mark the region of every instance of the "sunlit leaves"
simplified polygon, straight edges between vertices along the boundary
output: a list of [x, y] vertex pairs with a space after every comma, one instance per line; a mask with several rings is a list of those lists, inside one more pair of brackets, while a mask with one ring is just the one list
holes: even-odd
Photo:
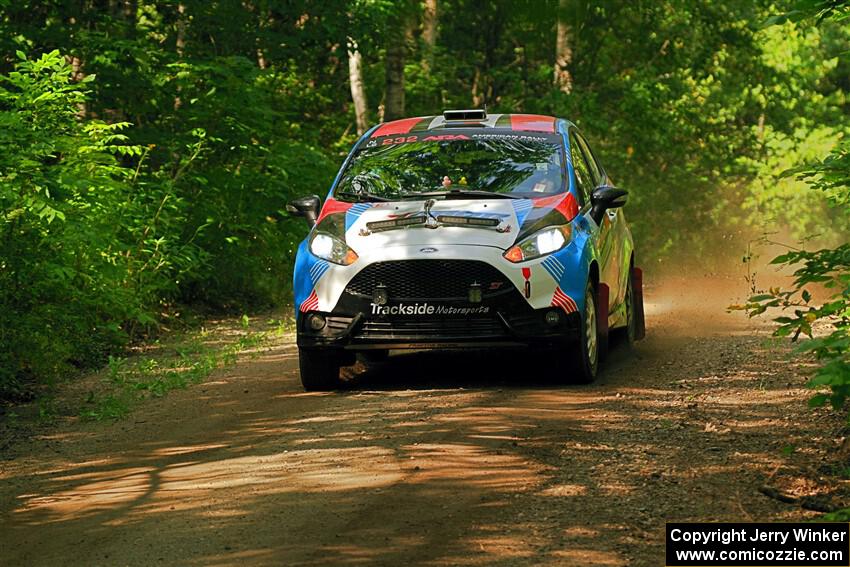
[[814, 20], [814, 23], [819, 24], [825, 20], [831, 18], [841, 21], [846, 19], [850, 14], [850, 3], [846, 0], [796, 0], [792, 4], [790, 9], [786, 12], [774, 15], [767, 18], [762, 25], [767, 26], [771, 26], [788, 22], [802, 22], [806, 20]]
[[[798, 266], [794, 272], [794, 285], [788, 289], [772, 288], [769, 292], [752, 296], [746, 305], [737, 307], [747, 311], [750, 316], [760, 315], [772, 308], [781, 308], [785, 314], [774, 318], [778, 326], [774, 332], [776, 336], [791, 337], [795, 340], [801, 337], [809, 337], [798, 345], [798, 352], [812, 354], [820, 363], [808, 386], [815, 388], [830, 387], [831, 394], [819, 394], [812, 399], [813, 407], [823, 405], [827, 400], [836, 409], [842, 409], [850, 393], [850, 243], [833, 248], [816, 251], [793, 251], [777, 257], [771, 263], [789, 266]], [[819, 305], [813, 304], [812, 292], [804, 286], [816, 285], [831, 292], [831, 296]], [[850, 169], [846, 174], [850, 180]]]
[[129, 144], [128, 121], [81, 120], [80, 108], [86, 102], [84, 85], [69, 81], [71, 67], [57, 51], [32, 60], [20, 56], [16, 69], [0, 81], [0, 140], [0, 262], [0, 328], [5, 342], [0, 357], [0, 397], [18, 389], [21, 376], [51, 377], [75, 360], [80, 361], [111, 345], [120, 344], [126, 331], [141, 330], [157, 324], [156, 306], [174, 286], [172, 282], [178, 274], [194, 271], [204, 258], [197, 248], [183, 242], [183, 228], [175, 200], [162, 195], [162, 189], [146, 185], [150, 192], [141, 192], [137, 170], [118, 160], [140, 160], [150, 148]]

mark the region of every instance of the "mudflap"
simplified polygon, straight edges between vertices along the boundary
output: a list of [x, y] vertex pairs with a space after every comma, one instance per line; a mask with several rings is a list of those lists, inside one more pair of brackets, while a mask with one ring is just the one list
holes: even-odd
[[636, 267], [632, 269], [632, 281], [634, 297], [634, 312], [636, 320], [635, 339], [640, 340], [644, 338], [646, 333], [643, 294], [643, 273], [642, 269]]
[[605, 283], [600, 283], [597, 292], [597, 314], [598, 336], [598, 349], [599, 359], [601, 360], [607, 355], [609, 340], [609, 324], [608, 320], [609, 316], [609, 288]]

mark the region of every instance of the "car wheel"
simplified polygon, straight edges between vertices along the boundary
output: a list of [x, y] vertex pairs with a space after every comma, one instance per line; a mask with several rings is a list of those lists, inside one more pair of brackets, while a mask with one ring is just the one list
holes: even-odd
[[600, 349], [600, 343], [598, 319], [598, 312], [595, 289], [592, 282], [588, 281], [585, 292], [585, 305], [581, 320], [579, 341], [575, 348], [576, 354], [575, 382], [587, 384], [593, 382], [596, 377], [598, 369]]
[[299, 349], [299, 361], [301, 382], [306, 391], [325, 391], [332, 390], [340, 385], [340, 362], [338, 357], [333, 353], [320, 349]]

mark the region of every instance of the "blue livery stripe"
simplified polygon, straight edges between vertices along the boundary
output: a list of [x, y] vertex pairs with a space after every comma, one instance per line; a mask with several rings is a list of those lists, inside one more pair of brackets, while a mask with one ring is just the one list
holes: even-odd
[[373, 205], [370, 203], [357, 203], [347, 210], [345, 217], [345, 230], [347, 231], [357, 220], [365, 211], [369, 209]]
[[516, 200], [512, 200], [511, 203], [517, 217], [518, 230], [522, 226], [529, 213], [533, 208], [533, 203], [527, 199]]
[[348, 212], [354, 216], [360, 217], [359, 216], [371, 207], [371, 203], [356, 203], [350, 208]]
[[563, 264], [557, 257], [553, 255], [548, 258], [547, 261], [550, 261], [554, 266], [558, 268], [561, 273], [565, 272], [565, 268]]
[[314, 286], [329, 268], [330, 267], [328, 261], [320, 260], [311, 267], [309, 271], [311, 280]]
[[560, 282], [565, 272], [565, 269], [563, 265], [558, 259], [553, 256], [549, 256], [542, 264], [542, 265], [550, 274], [554, 278], [556, 282]]
[[565, 269], [563, 265], [557, 258], [553, 256], [549, 256], [544, 260], [543, 264], [549, 269], [558, 273], [562, 275]]

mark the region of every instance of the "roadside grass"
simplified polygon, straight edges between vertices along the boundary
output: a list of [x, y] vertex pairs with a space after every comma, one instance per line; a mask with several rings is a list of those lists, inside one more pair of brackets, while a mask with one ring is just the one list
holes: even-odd
[[[150, 398], [161, 398], [176, 389], [183, 389], [202, 382], [216, 370], [234, 365], [242, 354], [257, 355], [259, 348], [290, 332], [292, 324], [289, 320], [273, 319], [254, 326], [244, 314], [238, 321], [238, 327], [232, 324], [210, 330], [205, 328], [174, 337], [162, 344], [157, 343], [147, 348], [148, 352], [127, 357], [109, 357], [99, 388], [89, 390], [78, 414], [83, 420], [99, 421], [124, 418], [140, 401]], [[263, 330], [254, 330], [255, 326], [260, 326]]]
[[207, 322], [186, 330], [168, 332], [158, 339], [132, 348], [123, 356], [110, 356], [102, 370], [83, 376], [70, 377], [46, 390], [32, 402], [0, 408], [0, 452], [21, 437], [27, 437], [39, 430], [56, 426], [63, 420], [80, 420], [94, 422], [124, 419], [144, 400], [162, 398], [175, 389], [184, 389], [204, 381], [216, 370], [234, 365], [240, 356], [257, 356], [261, 350], [280, 342], [283, 337], [292, 333], [294, 326], [293, 318], [243, 316]]
[[840, 523], [850, 522], [850, 508], [845, 508], [836, 511], [825, 514], [817, 519], [817, 521], [822, 522], [842, 522]]

